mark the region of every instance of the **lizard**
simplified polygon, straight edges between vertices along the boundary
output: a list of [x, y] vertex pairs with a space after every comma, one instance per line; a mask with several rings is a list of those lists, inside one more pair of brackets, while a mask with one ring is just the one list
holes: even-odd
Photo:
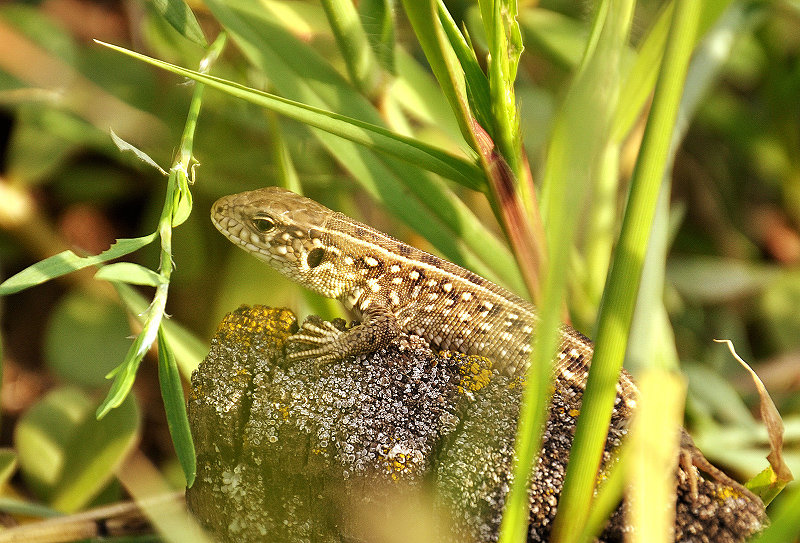
[[[313, 358], [323, 362], [372, 351], [389, 344], [401, 331], [422, 337], [433, 348], [483, 356], [499, 364], [499, 369], [510, 375], [518, 375], [527, 368], [537, 316], [533, 304], [471, 271], [407, 244], [310, 199], [277, 186], [221, 197], [212, 207], [211, 219], [217, 229], [236, 245], [269, 264], [288, 278], [325, 297], [339, 300], [362, 323], [344, 332], [326, 322], [308, 322], [289, 340], [311, 346], [288, 354], [290, 360]], [[571, 327], [563, 324], [555, 371], [584, 377], [593, 351], [592, 341]], [[634, 407], [637, 388], [626, 373], [620, 380], [619, 394]]]
[[[361, 322], [344, 332], [327, 321], [306, 321], [288, 341], [307, 346], [286, 355], [290, 361], [314, 358], [322, 363], [376, 350], [389, 344], [402, 332], [420, 336], [433, 348], [483, 356], [495, 362], [500, 370], [512, 376], [519, 376], [528, 368], [533, 336], [538, 319], [532, 303], [460, 266], [409, 245], [310, 199], [279, 187], [269, 187], [219, 198], [212, 206], [211, 219], [216, 228], [234, 244], [268, 263], [280, 273], [325, 297], [339, 300]], [[559, 377], [582, 391], [585, 387], [594, 347], [590, 339], [566, 324], [560, 326], [560, 341], [553, 368]], [[719, 481], [733, 485], [751, 496], [750, 492], [708, 461], [695, 445], [685, 429], [681, 429], [681, 464], [701, 469]], [[617, 385], [617, 398], [630, 413], [635, 409], [639, 391], [630, 374], [622, 369]], [[690, 470], [693, 489], [696, 473]]]

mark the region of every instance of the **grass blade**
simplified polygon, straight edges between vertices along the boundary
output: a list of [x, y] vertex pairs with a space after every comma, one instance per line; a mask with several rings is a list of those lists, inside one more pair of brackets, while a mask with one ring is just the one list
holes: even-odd
[[610, 272], [598, 326], [595, 356], [591, 367], [565, 479], [555, 528], [558, 541], [574, 541], [579, 535], [589, 510], [616, 391], [616, 384], [622, 366], [645, 254], [647, 248], [661, 182], [664, 176], [673, 129], [675, 124], [683, 86], [694, 44], [701, 3], [696, 0], [680, 0], [676, 3], [675, 14], [639, 158], [637, 162], [619, 241]]
[[118, 46], [95, 40], [97, 43], [142, 61], [179, 75], [189, 78], [226, 93], [340, 137], [397, 157], [459, 183], [474, 190], [481, 190], [483, 184], [481, 171], [474, 163], [455, 156], [448, 152], [423, 143], [415, 139], [394, 133], [382, 127], [353, 118], [317, 108], [244, 86], [237, 83], [184, 68], [137, 53]]
[[189, 425], [181, 380], [174, 354], [166, 338], [163, 329], [159, 329], [158, 342], [159, 362], [158, 367], [159, 381], [169, 430], [177, 456], [183, 470], [186, 481], [187, 487], [192, 487], [196, 474], [196, 464], [195, 449]]
[[136, 238], [125, 238], [118, 240], [107, 250], [97, 255], [85, 257], [78, 256], [73, 251], [67, 250], [32, 265], [16, 274], [0, 284], [0, 295], [12, 294], [87, 267], [103, 263], [129, 254], [151, 243], [156, 238], [156, 232], [147, 236]]
[[203, 47], [207, 47], [208, 45], [202, 30], [191, 9], [183, 0], [150, 0], [150, 4], [154, 7], [155, 11], [160, 15], [176, 30], [187, 39], [194, 42]]

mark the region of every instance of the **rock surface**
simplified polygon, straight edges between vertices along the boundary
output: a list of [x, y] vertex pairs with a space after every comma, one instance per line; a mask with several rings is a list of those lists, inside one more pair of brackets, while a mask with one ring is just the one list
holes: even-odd
[[[197, 481], [186, 493], [191, 510], [219, 540], [243, 543], [259, 541], [316, 542], [427, 540], [496, 542], [504, 499], [508, 490], [521, 389], [520, 382], [492, 370], [491, 360], [458, 354], [435, 353], [415, 337], [405, 337], [376, 353], [320, 366], [312, 360], [289, 365], [284, 360], [285, 339], [298, 328], [294, 317], [288, 310], [244, 306], [224, 319], [212, 343], [211, 351], [193, 377], [189, 411], [198, 457]], [[680, 468], [677, 474], [676, 541], [739, 542], [761, 528], [766, 517], [761, 502], [739, 489], [697, 476], [698, 494], [692, 495], [689, 475]], [[543, 448], [532, 483], [529, 541], [548, 541], [583, 392], [557, 381], [543, 438]], [[615, 409], [603, 461], [609, 465], [627, 430], [629, 413]], [[627, 528], [623, 502], [598, 539], [605, 542], [622, 541]]]

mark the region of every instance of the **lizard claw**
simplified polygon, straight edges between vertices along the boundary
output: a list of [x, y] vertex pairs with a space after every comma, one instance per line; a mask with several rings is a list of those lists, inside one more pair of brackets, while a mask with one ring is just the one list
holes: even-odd
[[344, 332], [333, 323], [316, 317], [309, 317], [303, 323], [297, 333], [289, 337], [287, 341], [289, 349], [287, 351], [287, 359], [292, 362], [311, 358], [315, 358], [320, 363], [330, 362], [342, 357], [337, 355], [335, 347], [337, 341]]

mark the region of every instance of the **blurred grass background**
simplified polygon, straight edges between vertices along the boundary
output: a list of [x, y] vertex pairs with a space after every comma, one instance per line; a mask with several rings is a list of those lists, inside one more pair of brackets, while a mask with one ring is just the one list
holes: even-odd
[[[689, 378], [687, 425], [708, 457], [747, 479], [763, 468], [767, 439], [753, 414], [758, 399], [747, 375], [714, 338], [730, 338], [763, 379], [785, 419], [789, 464], [800, 474], [800, 72], [800, 2], [738, 2], [742, 19], [731, 28], [732, 49], [698, 108], [675, 159], [670, 214], [665, 300], [682, 368]], [[140, 236], [152, 231], [163, 203], [164, 178], [112, 144], [109, 128], [150, 155], [164, 167], [170, 163], [185, 121], [192, 86], [174, 76], [95, 45], [92, 38], [117, 44], [193, 69], [205, 52], [166, 24], [147, 3], [135, 1], [45, 0], [0, 5], [0, 273], [3, 280], [34, 262], [68, 248], [96, 254], [118, 238]], [[285, 148], [306, 195], [426, 250], [437, 248], [376, 201], [305, 127], [218, 92], [206, 91], [193, 153], [200, 163], [193, 191], [195, 212], [174, 234], [174, 271], [167, 312], [205, 342], [223, 315], [242, 304], [288, 305], [299, 312], [336, 316], [337, 307], [310, 299], [262, 264], [232, 246], [210, 225], [207, 209], [222, 195], [275, 184], [286, 177], [286, 164], [278, 159]], [[63, 474], [63, 465], [112, 446], [109, 442], [83, 443], [65, 430], [60, 437], [47, 406], [60, 405], [74, 425], [89, 424], [107, 386], [104, 375], [121, 362], [130, 343], [131, 320], [109, 289], [82, 273], [1, 299], [3, 366], [1, 446], [16, 448], [21, 471], [6, 490], [61, 510], [74, 510], [123, 495], [114, 475], [121, 453], [81, 484]], [[520, 2], [520, 20], [525, 48], [519, 67], [516, 88], [524, 150], [535, 181], [540, 180], [553, 118], [587, 38], [589, 9], [585, 2]], [[448, 105], [425, 66], [420, 48], [398, 8], [396, 77], [382, 83], [374, 103], [389, 127], [462, 155], [467, 151]], [[120, 452], [138, 447], [179, 489], [182, 485], [166, 426], [153, 357], [143, 363], [130, 403], [113, 426], [121, 441]], [[591, 336], [606, 269], [590, 266], [594, 218], [588, 203], [582, 215], [568, 302], [574, 326]], [[262, 2], [289, 33], [343, 74], [347, 74], [322, 9], [316, 2]], [[272, 92], [288, 82], [259, 69], [234, 45], [229, 45], [213, 74]], [[622, 147], [618, 167], [622, 182], [611, 196], [608, 223], [615, 230], [643, 128], [636, 124]], [[448, 185], [498, 239], [503, 235], [483, 194]], [[639, 1], [633, 25], [632, 47], [641, 42], [660, 13], [662, 1]], [[470, 2], [446, 2], [455, 20], [466, 25], [479, 49], [482, 44], [476, 9]], [[208, 37], [220, 31], [217, 18], [201, 3], [191, 3]], [[148, 246], [130, 259], [152, 268], [158, 260], [157, 246]], [[511, 273], [505, 283], [519, 292], [522, 281]]]

